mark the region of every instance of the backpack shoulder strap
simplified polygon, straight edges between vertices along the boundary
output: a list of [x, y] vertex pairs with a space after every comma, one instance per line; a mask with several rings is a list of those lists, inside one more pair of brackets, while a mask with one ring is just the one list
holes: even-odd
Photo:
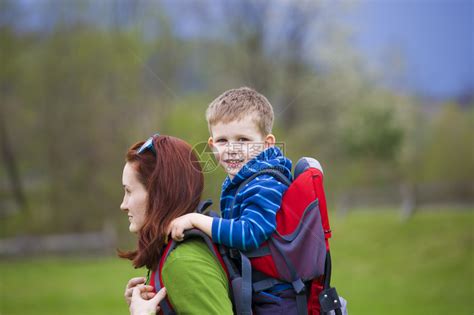
[[318, 197], [320, 210], [322, 221], [326, 242], [326, 247], [329, 251], [329, 244], [328, 240], [332, 236], [327, 209], [327, 205], [324, 188], [323, 183], [323, 174], [321, 170], [312, 168], [314, 169], [311, 170], [313, 178], [314, 188]]
[[251, 267], [250, 262], [247, 257], [241, 254], [242, 264], [243, 268], [242, 273], [242, 277], [239, 273], [238, 270], [227, 254], [226, 248], [222, 245], [217, 246], [217, 245], [213, 243], [209, 236], [203, 232], [197, 229], [192, 229], [184, 232], [184, 239], [195, 237], [198, 237], [203, 239], [213, 255], [216, 257], [225, 271], [231, 286], [232, 294], [232, 301], [237, 314], [242, 315], [251, 315], [251, 309], [252, 293], [251, 288]]
[[[231, 265], [232, 264], [225, 254], [225, 251], [220, 251], [216, 245], [212, 241], [205, 233], [197, 229], [192, 229], [184, 232], [184, 238], [183, 242], [177, 242], [173, 240], [167, 245], [160, 260], [159, 266], [155, 273], [155, 287], [157, 292], [163, 287], [162, 276], [162, 270], [165, 262], [172, 251], [182, 243], [188, 239], [193, 238], [201, 238], [205, 243], [209, 249], [212, 254], [216, 257], [223, 268], [229, 281], [234, 278], [235, 278], [237, 273], [236, 268]], [[172, 315], [176, 314], [167, 297], [159, 303], [164, 315]]]
[[209, 208], [213, 203], [211, 199], [207, 199], [205, 200], [200, 202], [197, 209], [196, 210], [197, 213], [204, 214], [207, 208]]
[[[160, 261], [157, 269], [155, 272], [155, 276], [154, 280], [156, 292], [158, 292], [163, 286], [162, 278], [161, 273], [164, 263], [169, 255], [169, 254], [177, 245], [176, 243], [173, 239], [172, 242], [168, 243], [160, 259]], [[169, 300], [168, 296], [167, 296], [159, 303], [160, 305], [161, 311], [162, 311], [164, 315], [174, 315], [176, 314], [173, 309]]]
[[272, 176], [278, 180], [279, 181], [287, 185], [287, 186], [291, 185], [291, 181], [285, 176], [282, 170], [279, 169], [281, 168], [277, 166], [275, 167], [261, 170], [257, 172], [242, 182], [237, 189], [234, 195], [234, 199], [232, 201], [231, 207], [229, 208], [233, 209], [235, 202], [235, 198], [248, 183], [253, 180], [257, 177], [263, 175], [268, 175]]

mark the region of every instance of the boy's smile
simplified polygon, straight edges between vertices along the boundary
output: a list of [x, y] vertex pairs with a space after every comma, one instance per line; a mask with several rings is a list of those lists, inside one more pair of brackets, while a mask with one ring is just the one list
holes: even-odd
[[246, 163], [270, 146], [275, 143], [275, 137], [270, 134], [265, 136], [258, 128], [253, 114], [247, 114], [242, 119], [224, 123], [220, 122], [210, 127], [212, 135], [208, 142], [221, 166], [223, 167], [231, 179], [235, 176]]

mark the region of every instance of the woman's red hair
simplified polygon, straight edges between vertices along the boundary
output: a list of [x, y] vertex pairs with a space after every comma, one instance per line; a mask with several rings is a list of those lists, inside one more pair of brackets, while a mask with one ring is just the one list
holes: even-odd
[[144, 142], [139, 142], [130, 147], [126, 156], [126, 162], [131, 163], [132, 167], [136, 170], [139, 181], [145, 186], [148, 193], [148, 202], [146, 212], [146, 221], [138, 233], [138, 245], [136, 250], [128, 252], [118, 252], [119, 257], [130, 259], [136, 268], [145, 266], [153, 271], [158, 265], [161, 252], [165, 244], [166, 230], [172, 220], [187, 213], [194, 212], [200, 202], [204, 181], [200, 165], [196, 155], [189, 144], [182, 140], [171, 136], [154, 136], [153, 143], [156, 152], [156, 156], [148, 149], [138, 155], [137, 151]]

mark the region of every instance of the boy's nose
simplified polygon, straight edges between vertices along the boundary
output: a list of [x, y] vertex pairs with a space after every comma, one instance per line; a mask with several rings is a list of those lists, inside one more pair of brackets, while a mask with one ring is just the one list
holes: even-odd
[[241, 152], [231, 151], [232, 152], [228, 152], [228, 154], [227, 154], [229, 158], [234, 158], [232, 159], [239, 158], [240, 158], [241, 154]]
[[238, 142], [229, 142], [229, 144], [227, 146], [227, 151], [231, 153], [236, 153], [236, 154], [242, 151], [242, 144]]
[[236, 155], [239, 153], [235, 150], [232, 150], [228, 152], [230, 156], [231, 155]]

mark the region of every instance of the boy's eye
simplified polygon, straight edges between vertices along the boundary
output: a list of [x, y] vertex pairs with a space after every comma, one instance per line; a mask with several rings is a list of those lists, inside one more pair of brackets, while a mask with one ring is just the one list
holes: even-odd
[[244, 142], [249, 141], [249, 139], [244, 137], [240, 138], [237, 140], [240, 142]]
[[228, 141], [225, 139], [219, 139], [215, 142], [220, 143], [224, 143]]

